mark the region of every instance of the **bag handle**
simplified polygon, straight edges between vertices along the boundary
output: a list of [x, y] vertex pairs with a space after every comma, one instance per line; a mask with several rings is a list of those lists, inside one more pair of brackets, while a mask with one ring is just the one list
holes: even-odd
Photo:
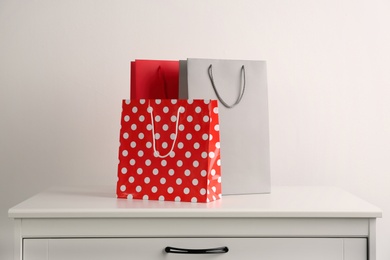
[[210, 65], [208, 68], [208, 72], [211, 83], [215, 93], [219, 101], [227, 108], [232, 108], [238, 104], [239, 104], [243, 96], [245, 91], [246, 79], [245, 71], [245, 67], [246, 66], [242, 65], [241, 70], [241, 80], [243, 83], [244, 84], [240, 84], [240, 93], [237, 99], [234, 103], [235, 104], [230, 105], [225, 102], [220, 95], [215, 85], [215, 84], [212, 71], [212, 64], [210, 64]]
[[162, 67], [160, 66], [162, 65], [159, 65], [157, 71], [158, 74], [160, 78], [162, 78], [164, 89], [165, 98], [168, 99], [168, 90], [167, 81], [165, 75], [165, 74]]
[[195, 249], [179, 248], [167, 246], [165, 249], [166, 254], [167, 253], [182, 254], [218, 254], [227, 253], [229, 250], [229, 248], [225, 246], [221, 247], [212, 248], [200, 249]]
[[152, 132], [153, 146], [154, 155], [157, 157], [161, 158], [165, 158], [169, 156], [169, 154], [173, 151], [175, 144], [177, 140], [178, 131], [179, 119], [180, 113], [183, 113], [184, 111], [184, 107], [180, 106], [177, 112], [177, 118], [175, 128], [175, 136], [170, 150], [167, 154], [163, 155], [160, 155], [160, 153], [156, 148], [156, 142], [154, 124], [153, 109], [150, 105], [150, 102], [147, 111], [150, 113], [151, 117]]

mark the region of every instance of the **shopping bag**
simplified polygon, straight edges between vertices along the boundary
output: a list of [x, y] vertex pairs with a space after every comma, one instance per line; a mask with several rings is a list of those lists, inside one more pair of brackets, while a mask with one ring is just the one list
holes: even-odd
[[194, 202], [207, 202], [216, 200], [221, 198], [220, 146], [218, 104], [217, 100], [192, 100], [143, 99], [139, 100], [123, 100], [122, 105], [118, 172], [117, 193], [117, 198]]
[[179, 99], [188, 99], [188, 85], [187, 66], [187, 60], [180, 60], [179, 63]]
[[223, 160], [221, 167], [224, 180], [222, 194], [229, 194], [270, 193], [270, 162], [269, 139], [268, 104], [266, 71], [266, 61], [235, 60], [193, 59], [187, 59], [188, 97], [192, 99], [219, 99], [219, 116], [221, 129], [220, 133], [221, 143], [221, 156]]
[[141, 60], [139, 59], [131, 62], [130, 70], [131, 74], [130, 87], [130, 95], [131, 99], [178, 99], [179, 71], [179, 61], [155, 60]]

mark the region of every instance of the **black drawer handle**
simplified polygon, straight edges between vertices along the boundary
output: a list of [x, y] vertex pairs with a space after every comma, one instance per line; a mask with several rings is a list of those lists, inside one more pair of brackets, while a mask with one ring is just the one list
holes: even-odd
[[193, 249], [181, 248], [169, 247], [169, 246], [165, 248], [165, 252], [167, 253], [184, 254], [219, 254], [226, 253], [229, 251], [228, 247], [224, 246], [224, 247], [211, 248], [205, 249]]

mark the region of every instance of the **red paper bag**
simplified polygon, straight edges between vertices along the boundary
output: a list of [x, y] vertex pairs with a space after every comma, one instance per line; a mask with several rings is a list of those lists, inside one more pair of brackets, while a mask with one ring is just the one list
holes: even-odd
[[131, 99], [178, 99], [179, 93], [178, 94], [179, 82], [179, 61], [153, 60], [136, 60], [131, 62], [131, 78], [130, 95]]
[[218, 104], [216, 100], [176, 100], [160, 99], [154, 100], [143, 99], [139, 100], [123, 100], [120, 139], [117, 190], [117, 198], [194, 202], [208, 202], [220, 199], [221, 195], [220, 142], [218, 111]]

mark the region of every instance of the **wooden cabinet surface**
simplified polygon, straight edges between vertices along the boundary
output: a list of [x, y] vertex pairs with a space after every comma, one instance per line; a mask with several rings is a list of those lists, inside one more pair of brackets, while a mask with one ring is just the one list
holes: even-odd
[[[24, 252], [26, 260], [48, 259], [53, 260], [77, 260], [92, 259], [97, 260], [114, 259], [118, 260], [139, 259], [171, 260], [180, 259], [194, 260], [199, 259], [214, 259], [217, 255], [220, 260], [233, 260], [242, 258], [249, 260], [265, 259], [272, 260], [294, 259], [305, 260], [333, 260], [337, 259], [352, 260], [367, 260], [366, 239], [362, 238], [250, 238], [128, 238], [100, 238], [96, 239], [86, 238], [73, 238], [71, 239], [26, 239], [24, 243]], [[169, 252], [173, 247], [173, 253]]]
[[342, 190], [332, 187], [273, 187], [271, 194], [235, 195], [223, 196], [221, 200], [209, 203], [189, 203], [116, 199], [114, 190], [104, 187], [56, 187], [48, 190], [34, 196], [9, 210], [9, 215], [15, 221], [15, 260], [30, 260], [41, 259], [45, 260], [80, 259], [161, 259], [172, 260], [185, 258], [190, 260], [216, 258], [226, 260], [241, 258], [246, 259], [278, 259], [375, 260], [375, 228], [376, 218], [381, 217], [380, 209]]

